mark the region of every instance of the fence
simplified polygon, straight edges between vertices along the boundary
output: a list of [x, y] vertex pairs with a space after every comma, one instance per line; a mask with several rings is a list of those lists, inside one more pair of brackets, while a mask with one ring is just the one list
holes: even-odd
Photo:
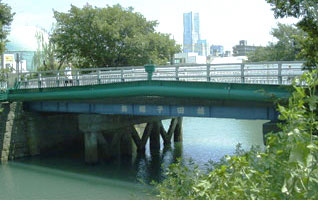
[[[261, 63], [214, 64], [173, 65], [165, 66], [156, 66], [152, 75], [152, 80], [187, 81], [216, 82], [240, 83], [253, 84], [270, 84], [287, 85], [291, 84], [294, 78], [301, 75], [303, 73], [302, 66], [303, 62], [263, 62]], [[144, 66], [135, 66], [131, 67], [109, 68], [74, 69], [71, 71], [54, 71], [32, 72], [23, 73], [19, 74], [17, 88], [23, 89], [34, 88], [41, 88], [62, 87], [91, 85], [104, 84], [122, 82], [129, 82], [133, 81], [148, 80], [149, 78], [148, 74]]]

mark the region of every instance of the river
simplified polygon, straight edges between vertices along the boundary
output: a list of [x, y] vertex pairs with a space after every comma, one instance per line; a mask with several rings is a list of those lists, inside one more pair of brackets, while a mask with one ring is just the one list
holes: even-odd
[[[148, 149], [145, 156], [133, 159], [120, 158], [98, 164], [93, 166], [83, 164], [83, 156], [79, 153], [35, 157], [12, 161], [4, 165], [0, 165], [0, 200], [28, 200], [57, 199], [76, 200], [87, 199], [110, 200], [133, 199], [152, 199], [149, 195], [152, 187], [147, 184], [152, 180], [159, 180], [163, 178], [163, 172], [166, 167], [180, 156], [184, 159], [188, 159], [192, 158], [202, 169], [209, 160], [217, 161], [226, 154], [232, 154], [235, 150], [235, 146], [241, 142], [243, 149], [248, 149], [253, 145], [262, 145], [263, 141], [262, 134], [262, 124], [267, 121], [259, 120], [250, 121], [246, 120], [222, 119], [196, 118], [184, 118], [183, 123], [183, 143], [169, 149], [162, 150], [160, 155], [151, 155]], [[164, 122], [164, 126], [167, 128], [169, 122]], [[143, 185], [139, 182], [145, 182]]]

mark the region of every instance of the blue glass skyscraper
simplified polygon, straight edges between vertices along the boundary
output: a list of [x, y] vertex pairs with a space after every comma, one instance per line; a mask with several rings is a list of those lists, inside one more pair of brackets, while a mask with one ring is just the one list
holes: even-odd
[[200, 38], [199, 13], [194, 13], [190, 12], [188, 13], [184, 13], [183, 16], [183, 24], [184, 28], [183, 37], [183, 52], [186, 53], [191, 52], [195, 52], [197, 48], [196, 45], [198, 45], [198, 40], [199, 42]]

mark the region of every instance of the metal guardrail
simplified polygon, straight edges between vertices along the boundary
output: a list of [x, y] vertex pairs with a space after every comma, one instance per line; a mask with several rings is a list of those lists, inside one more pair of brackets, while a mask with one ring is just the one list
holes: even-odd
[[74, 69], [71, 71], [51, 71], [33, 72], [21, 73], [18, 77], [17, 88], [21, 89], [38, 88], [66, 87], [103, 84], [121, 82], [127, 82], [145, 80], [149, 80], [149, 77], [153, 80], [186, 81], [217, 82], [256, 84], [268, 84], [287, 85], [291, 84], [294, 78], [301, 75], [303, 73], [302, 66], [303, 62], [298, 62], [269, 62], [253, 63], [219, 64], [203, 64], [181, 65], [156, 66], [154, 72], [149, 76], [144, 66], [140, 66], [113, 68], [100, 68], [78, 69]]

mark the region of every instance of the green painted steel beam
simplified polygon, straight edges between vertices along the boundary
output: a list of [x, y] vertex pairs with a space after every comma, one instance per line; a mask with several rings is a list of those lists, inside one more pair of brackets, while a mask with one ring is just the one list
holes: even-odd
[[191, 98], [223, 100], [255, 101], [262, 102], [270, 102], [276, 99], [284, 99], [290, 97], [291, 86], [268, 85], [252, 84], [221, 83], [201, 82], [162, 81], [137, 81], [135, 82], [129, 82], [106, 84], [101, 85], [81, 86], [67, 87], [51, 88], [29, 89], [19, 89], [9, 90], [7, 96], [7, 101], [41, 101], [64, 100], [86, 100], [105, 99], [121, 97], [152, 96], [184, 98]]

